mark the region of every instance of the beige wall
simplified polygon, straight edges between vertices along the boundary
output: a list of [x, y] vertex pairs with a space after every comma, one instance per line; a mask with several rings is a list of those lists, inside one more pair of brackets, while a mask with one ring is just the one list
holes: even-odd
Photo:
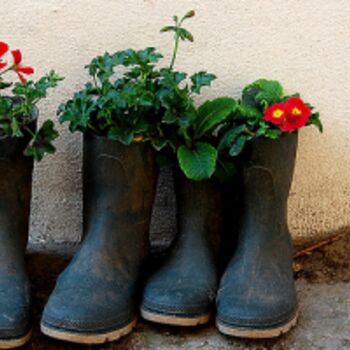
[[[310, 128], [302, 131], [294, 184], [290, 201], [290, 226], [295, 235], [313, 234], [319, 232], [331, 232], [341, 226], [350, 225], [350, 27], [350, 2], [346, 0], [210, 0], [32, 0], [2, 0], [1, 29], [0, 38], [24, 50], [25, 62], [37, 68], [38, 76], [53, 67], [67, 78], [41, 107], [41, 117], [55, 117], [55, 110], [58, 104], [66, 99], [85, 82], [86, 76], [83, 67], [95, 55], [128, 47], [142, 48], [147, 45], [156, 46], [169, 56], [172, 43], [171, 36], [158, 33], [160, 26], [169, 23], [173, 14], [182, 14], [191, 9], [195, 9], [198, 15], [187, 24], [195, 36], [195, 44], [181, 46], [177, 68], [190, 71], [206, 69], [218, 75], [219, 79], [211, 90], [206, 90], [206, 97], [210, 98], [219, 95], [236, 95], [244, 85], [261, 76], [281, 80], [289, 92], [300, 91], [305, 98], [320, 108], [325, 126], [325, 132], [322, 136], [315, 130]], [[39, 239], [78, 239], [81, 229], [81, 135], [70, 135], [64, 127], [60, 127], [62, 135], [57, 144], [58, 154], [49, 157], [35, 168], [32, 237]]]

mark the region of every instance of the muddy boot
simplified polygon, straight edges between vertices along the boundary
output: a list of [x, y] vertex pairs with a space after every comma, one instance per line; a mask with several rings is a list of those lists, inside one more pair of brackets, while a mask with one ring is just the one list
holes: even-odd
[[26, 271], [24, 255], [28, 237], [33, 161], [33, 157], [24, 157], [23, 152], [29, 141], [26, 137], [22, 138], [12, 138], [0, 136], [0, 262], [0, 348], [11, 348], [21, 346], [29, 340], [31, 335], [30, 308], [30, 286]]
[[222, 333], [233, 336], [249, 338], [272, 338], [286, 332], [296, 323], [297, 313], [297, 301], [292, 269], [292, 243], [287, 224], [287, 199], [292, 180], [297, 146], [297, 134], [290, 134], [277, 140], [258, 139], [252, 143], [249, 157], [243, 170], [244, 192], [242, 222], [238, 237], [238, 245], [221, 281], [217, 299], [217, 326]]
[[145, 319], [155, 322], [172, 325], [187, 326], [193, 326], [206, 323], [210, 317], [217, 288], [217, 251], [218, 241], [221, 225], [221, 194], [214, 182], [210, 181], [195, 182], [187, 179], [178, 171], [175, 177], [175, 188], [177, 200], [177, 206], [178, 234], [174, 245], [169, 254], [156, 270], [152, 274], [146, 284], [143, 295], [143, 300], [141, 308], [141, 314]]
[[54, 338], [79, 343], [98, 344], [117, 339], [131, 332], [136, 323], [138, 307], [137, 294], [141, 268], [149, 246], [149, 228], [156, 183], [156, 170], [153, 150], [146, 144], [136, 144], [125, 146], [118, 142], [95, 136], [84, 134], [84, 240], [81, 247], [67, 268], [60, 276], [45, 308], [41, 323], [42, 332]]

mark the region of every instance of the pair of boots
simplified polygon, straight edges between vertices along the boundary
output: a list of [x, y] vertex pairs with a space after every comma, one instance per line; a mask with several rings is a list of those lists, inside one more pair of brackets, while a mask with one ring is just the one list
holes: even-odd
[[[153, 153], [144, 143], [125, 147], [119, 143], [86, 134], [84, 140], [84, 242], [70, 264], [60, 276], [43, 313], [41, 328], [44, 333], [55, 338], [81, 343], [100, 343], [117, 339], [131, 331], [136, 323], [140, 298], [142, 302], [141, 311], [145, 318], [164, 323], [191, 325], [207, 322], [213, 309], [213, 303], [217, 294], [217, 321], [219, 329], [224, 333], [241, 336], [275, 336], [290, 328], [296, 318], [296, 300], [291, 265], [292, 247], [286, 224], [286, 204], [293, 171], [297, 137], [293, 134], [276, 141], [260, 140], [253, 143], [251, 156], [244, 171], [244, 191], [242, 224], [235, 253], [222, 278], [218, 292], [217, 254], [214, 242], [221, 229], [222, 205], [221, 194], [213, 184], [195, 183], [177, 176], [179, 235], [173, 250], [162, 266], [151, 275], [141, 296], [143, 269], [149, 246], [148, 234], [157, 174]], [[0, 347], [9, 348], [23, 345], [30, 337], [30, 287], [25, 269], [24, 250], [28, 229], [32, 161], [22, 156], [25, 139], [6, 140], [0, 141]]]
[[[286, 332], [296, 323], [297, 313], [297, 301], [292, 268], [292, 243], [287, 224], [287, 201], [292, 179], [297, 146], [297, 134], [291, 134], [278, 140], [259, 139], [253, 142], [247, 152], [240, 178], [226, 188], [216, 186], [213, 181], [196, 183], [187, 180], [177, 181], [179, 234], [173, 249], [163, 263], [153, 271], [144, 289], [141, 310], [143, 318], [155, 322], [172, 325], [191, 326], [206, 323], [212, 315], [216, 313], [216, 325], [220, 332], [232, 336], [250, 338], [269, 338], [276, 337]], [[229, 263], [224, 265], [223, 273], [220, 281], [220, 263], [226, 260], [229, 252]], [[217, 243], [219, 235], [222, 239], [218, 257]], [[243, 194], [238, 201], [234, 198], [239, 192]]]

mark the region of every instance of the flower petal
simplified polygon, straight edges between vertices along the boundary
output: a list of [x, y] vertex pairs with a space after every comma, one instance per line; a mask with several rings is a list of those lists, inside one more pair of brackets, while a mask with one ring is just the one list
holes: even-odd
[[33, 74], [34, 73], [34, 69], [33, 68], [28, 66], [27, 67], [23, 67], [19, 66], [15, 68], [15, 70], [17, 73], [21, 73], [29, 75], [29, 74]]
[[11, 51], [14, 61], [14, 65], [19, 65], [21, 63], [22, 59], [22, 55], [20, 50], [14, 50], [12, 51]]
[[0, 62], [0, 69], [2, 69], [6, 67], [7, 65], [7, 63], [5, 62]]
[[0, 57], [1, 57], [8, 52], [9, 48], [9, 45], [3, 42], [0, 42]]
[[17, 73], [20, 80], [23, 86], [24, 85], [26, 84], [26, 80], [22, 74], [21, 73]]
[[285, 119], [288, 112], [287, 107], [285, 103], [275, 103], [267, 108], [264, 113], [264, 120], [268, 122], [270, 122], [276, 125], [279, 125], [283, 123]]

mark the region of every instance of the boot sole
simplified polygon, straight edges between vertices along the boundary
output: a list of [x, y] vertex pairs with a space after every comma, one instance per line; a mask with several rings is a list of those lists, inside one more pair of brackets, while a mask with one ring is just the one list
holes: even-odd
[[258, 339], [262, 339], [275, 338], [280, 336], [288, 332], [297, 324], [298, 313], [293, 319], [284, 325], [275, 328], [263, 329], [253, 329], [235, 328], [224, 325], [219, 322], [216, 323], [218, 330], [223, 334], [235, 337], [241, 338]]
[[84, 334], [76, 332], [72, 332], [59, 330], [55, 328], [48, 327], [41, 324], [40, 328], [42, 333], [52, 338], [70, 342], [74, 343], [85, 344], [103, 344], [107, 342], [115, 341], [122, 337], [127, 335], [132, 332], [137, 323], [137, 319], [134, 319], [131, 323], [124, 327], [114, 331], [110, 331], [105, 333], [88, 334]]
[[0, 339], [0, 349], [10, 349], [20, 347], [24, 345], [30, 340], [32, 335], [32, 331], [30, 331], [24, 336], [20, 338], [12, 339]]
[[142, 317], [146, 320], [157, 323], [176, 326], [180, 326], [191, 327], [207, 323], [210, 319], [210, 314], [196, 317], [179, 317], [171, 315], [160, 314], [148, 311], [141, 308], [140, 312]]

